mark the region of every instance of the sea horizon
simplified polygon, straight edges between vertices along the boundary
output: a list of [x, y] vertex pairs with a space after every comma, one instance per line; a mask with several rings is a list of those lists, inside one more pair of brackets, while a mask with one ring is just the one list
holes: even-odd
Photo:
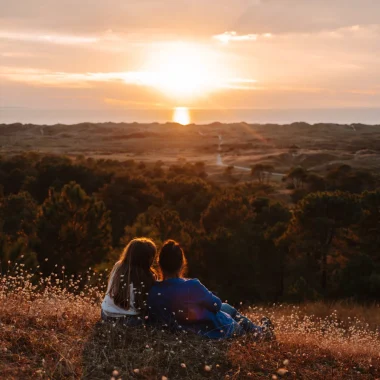
[[131, 123], [135, 122], [144, 124], [153, 123], [164, 123], [177, 121], [178, 109], [188, 114], [183, 124], [209, 124], [214, 122], [227, 123], [234, 123], [245, 122], [251, 124], [257, 123], [264, 124], [288, 124], [296, 122], [305, 122], [311, 124], [323, 123], [348, 124], [360, 123], [371, 125], [380, 125], [380, 108], [350, 108], [308, 109], [203, 109], [196, 109], [184, 107], [177, 107], [173, 109], [84, 109], [35, 109], [19, 107], [0, 107], [0, 124], [11, 124], [16, 123], [46, 125], [63, 124], [76, 124], [85, 122], [96, 123], [112, 122], [117, 123]]

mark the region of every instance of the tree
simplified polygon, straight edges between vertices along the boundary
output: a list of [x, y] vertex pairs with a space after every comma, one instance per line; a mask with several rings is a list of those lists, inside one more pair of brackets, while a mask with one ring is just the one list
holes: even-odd
[[236, 195], [235, 194], [226, 192], [224, 195], [216, 196], [212, 199], [207, 208], [201, 215], [201, 223], [206, 232], [210, 232], [217, 229], [219, 226], [227, 229], [234, 229], [243, 223], [244, 221], [252, 211], [250, 207], [249, 198]]
[[186, 248], [190, 248], [191, 242], [190, 234], [195, 231], [192, 224], [187, 222], [182, 221], [177, 211], [167, 208], [150, 207], [147, 211], [139, 215], [133, 225], [125, 227], [125, 234], [122, 241], [125, 246], [132, 238], [145, 236], [152, 239], [159, 245], [168, 239], [174, 239], [180, 241], [182, 246]]
[[337, 191], [332, 193], [327, 192], [310, 194], [300, 201], [294, 211], [293, 218], [289, 226], [287, 233], [288, 237], [291, 236], [293, 253], [299, 256], [307, 256], [316, 258], [319, 264], [320, 282], [320, 287], [323, 294], [326, 294], [328, 282], [328, 260], [331, 254], [334, 241], [344, 234], [348, 228], [359, 221], [361, 213], [361, 209], [358, 197], [350, 194]]
[[376, 186], [376, 180], [374, 176], [371, 172], [362, 170], [354, 170], [351, 166], [347, 165], [340, 165], [340, 166], [333, 168], [327, 173], [326, 177], [327, 185], [330, 190], [335, 190], [348, 191], [354, 193], [360, 193], [367, 190], [374, 190]]
[[36, 255], [34, 251], [34, 247], [36, 242], [36, 229], [37, 205], [29, 193], [24, 192], [16, 194], [11, 194], [5, 197], [1, 197], [0, 202], [0, 262], [15, 261], [21, 262], [26, 265], [32, 266], [37, 264]]
[[362, 250], [370, 256], [379, 267], [380, 272], [380, 190], [371, 192], [364, 192], [361, 197], [361, 203], [363, 211], [363, 216], [359, 225], [359, 233], [361, 246]]
[[228, 181], [232, 183], [236, 182], [235, 178], [233, 176], [234, 167], [233, 165], [228, 165], [224, 171], [224, 175], [227, 179]]
[[110, 184], [106, 184], [99, 192], [98, 197], [104, 202], [106, 206], [111, 212], [112, 222], [113, 244], [117, 245], [124, 233], [124, 230], [127, 225], [132, 225], [138, 215], [144, 212], [151, 206], [160, 206], [162, 203], [162, 195], [158, 189], [151, 182], [142, 177], [132, 177], [128, 175], [115, 177]]
[[201, 214], [207, 207], [212, 197], [212, 188], [207, 182], [200, 178], [196, 177], [189, 177], [182, 175], [171, 179], [158, 182], [157, 185], [158, 187], [164, 195], [165, 203], [174, 208], [179, 214], [182, 220], [190, 220], [197, 223]]
[[305, 181], [307, 185], [307, 190], [310, 192], [326, 191], [326, 184], [324, 178], [314, 173], [308, 173], [308, 174], [305, 179]]
[[103, 202], [97, 200], [92, 196], [88, 196], [82, 188], [73, 181], [64, 186], [60, 193], [50, 189], [48, 198], [42, 204], [37, 223], [37, 228], [39, 240], [38, 253], [38, 259], [45, 274], [50, 273], [56, 264], [64, 265], [68, 273], [74, 273], [84, 271], [89, 267], [102, 261], [111, 248], [111, 231], [110, 214]]
[[6, 197], [3, 197], [0, 201], [0, 217], [3, 221], [3, 232], [8, 235], [15, 237], [20, 234], [31, 235], [35, 232], [35, 222], [37, 215], [37, 204], [28, 192], [22, 192], [17, 194], [11, 194]]
[[302, 188], [308, 176], [307, 170], [301, 167], [295, 167], [290, 170], [284, 178], [289, 180], [292, 182], [293, 188], [297, 189]]
[[[196, 252], [198, 271], [211, 285], [223, 291], [223, 296], [235, 301], [250, 300], [276, 300], [282, 293], [282, 275], [284, 268], [282, 263], [283, 251], [277, 248], [276, 241], [285, 231], [290, 215], [289, 210], [284, 206], [264, 198], [244, 197], [233, 189], [220, 196], [214, 198], [203, 214], [201, 219], [205, 232], [196, 236], [193, 248]], [[228, 272], [228, 282], [225, 280]]]
[[36, 183], [33, 184], [31, 188], [36, 190], [36, 192], [32, 194], [38, 202], [42, 203], [47, 196], [51, 186], [57, 191], [60, 191], [64, 185], [72, 181], [78, 183], [88, 194], [92, 194], [103, 186], [104, 184], [109, 182], [111, 178], [111, 174], [94, 169], [96, 168], [91, 169], [83, 165], [73, 163], [70, 158], [59, 156], [46, 156], [41, 159], [36, 166], [37, 173], [36, 178]]
[[261, 164], [257, 164], [251, 167], [251, 176], [257, 179], [259, 183], [269, 182], [269, 179], [274, 169], [272, 165]]

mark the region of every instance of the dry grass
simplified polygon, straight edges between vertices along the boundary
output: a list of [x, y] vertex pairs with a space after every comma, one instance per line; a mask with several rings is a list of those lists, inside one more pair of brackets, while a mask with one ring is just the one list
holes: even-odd
[[[273, 379], [284, 377], [299, 379], [380, 379], [380, 367], [379, 306], [364, 307], [346, 304], [308, 304], [299, 307], [276, 305], [267, 308], [251, 307], [247, 312], [255, 321], [264, 314], [271, 316], [276, 326], [278, 341], [274, 343], [255, 343], [249, 336], [231, 341], [220, 342], [208, 341], [185, 334], [174, 335], [164, 331], [147, 328], [124, 328], [99, 322], [99, 303], [104, 291], [103, 276], [88, 272], [83, 278], [66, 278], [62, 270], [45, 280], [18, 265], [0, 279], [0, 379], [78, 379], [170, 379], [261, 379]], [[93, 285], [85, 285], [81, 293], [80, 287], [85, 281]]]

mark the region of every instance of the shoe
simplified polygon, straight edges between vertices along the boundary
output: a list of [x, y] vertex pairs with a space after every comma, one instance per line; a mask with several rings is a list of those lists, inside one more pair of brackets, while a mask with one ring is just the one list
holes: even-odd
[[276, 337], [274, 331], [274, 326], [271, 320], [267, 317], [263, 317], [261, 320], [261, 325], [263, 332], [263, 340], [266, 341], [271, 341], [276, 340]]

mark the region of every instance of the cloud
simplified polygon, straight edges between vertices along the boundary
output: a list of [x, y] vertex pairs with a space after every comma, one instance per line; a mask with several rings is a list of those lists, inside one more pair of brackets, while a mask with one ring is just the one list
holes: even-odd
[[106, 97], [108, 98], [104, 98], [104, 103], [113, 107], [130, 108], [131, 106], [135, 109], [157, 108], [172, 108], [168, 104], [160, 102], [152, 102], [142, 101], [128, 100], [116, 98]]
[[252, 0], [235, 0], [232, 8], [229, 0], [219, 0], [217, 6], [212, 2], [206, 2], [202, 0], [153, 0], [94, 0], [88, 1], [68, 0], [33, 0], [29, 1], [21, 0], [0, 0], [0, 23], [3, 27], [14, 30], [21, 29], [42, 29], [59, 31], [65, 33], [98, 33], [110, 28], [121, 33], [127, 33], [135, 31], [144, 31], [158, 33], [174, 33], [178, 35], [206, 36], [216, 30], [224, 30], [227, 25], [237, 19]]
[[254, 25], [254, 32], [259, 34], [269, 30], [274, 34], [291, 33], [301, 33], [316, 32], [336, 29], [358, 24], [362, 25], [379, 24], [380, 2], [375, 0], [309, 0], [263, 0], [260, 4], [256, 4], [247, 8], [236, 21], [233, 28], [240, 33], [244, 34], [251, 30]]
[[228, 43], [232, 41], [255, 41], [260, 37], [269, 38], [273, 36], [269, 33], [266, 33], [261, 35], [255, 34], [250, 34], [240, 35], [235, 31], [228, 31], [221, 34], [215, 35], [214, 34], [213, 38], [223, 43]]
[[219, 0], [216, 7], [215, 2], [200, 0], [136, 0], [93, 0], [89, 1], [67, 0], [29, 0], [0, 0], [0, 25], [11, 30], [54, 30], [63, 34], [77, 33], [84, 34], [101, 33], [111, 27], [116, 33], [145, 32], [149, 34], [174, 33], [178, 36], [207, 36], [219, 30], [226, 31], [234, 31], [243, 36], [249, 33], [262, 34], [269, 31], [275, 34], [314, 32], [338, 28], [358, 24], [365, 25], [379, 23], [380, 1], [372, 0], [234, 0], [234, 7], [231, 6], [231, 0]]
[[[147, 87], [159, 89], [165, 86], [167, 81], [172, 79], [167, 74], [158, 72], [138, 71], [116, 72], [77, 73], [61, 72], [29, 68], [22, 68], [0, 67], [0, 77], [9, 81], [18, 82], [41, 86], [45, 86], [77, 88], [87, 88], [96, 83], [104, 83], [115, 82], [128, 85]], [[205, 84], [212, 89], [225, 88], [246, 90], [254, 89], [253, 85], [257, 81], [249, 78], [219, 77]]]
[[99, 38], [95, 37], [70, 35], [50, 34], [17, 32], [1, 31], [0, 29], [0, 39], [7, 40], [31, 42], [44, 43], [63, 45], [72, 45], [93, 44], [98, 42]]

